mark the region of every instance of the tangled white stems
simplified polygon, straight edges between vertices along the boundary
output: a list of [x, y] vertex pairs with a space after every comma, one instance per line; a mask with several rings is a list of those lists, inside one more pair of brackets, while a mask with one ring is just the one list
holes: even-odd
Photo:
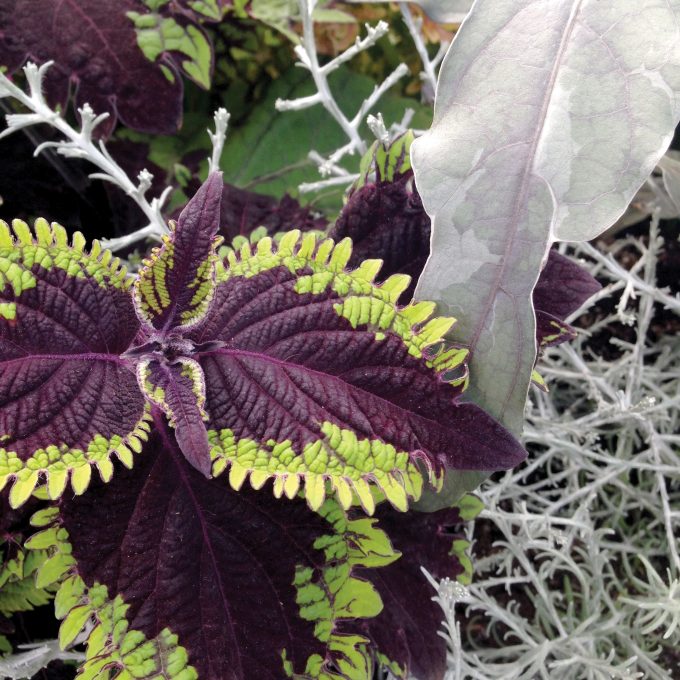
[[64, 140], [44, 142], [35, 149], [34, 155], [38, 155], [44, 148], [53, 147], [61, 156], [85, 159], [95, 165], [102, 172], [92, 173], [90, 177], [110, 182], [123, 190], [141, 209], [149, 222], [147, 226], [133, 234], [106, 242], [106, 246], [112, 249], [121, 248], [144, 238], [159, 238], [168, 231], [161, 210], [172, 188], [166, 188], [160, 197], [147, 200], [146, 194], [154, 177], [145, 169], [138, 175], [138, 184], [134, 183], [110, 155], [102, 141], [97, 144], [92, 140], [92, 132], [108, 117], [108, 113], [96, 115], [87, 103], [78, 111], [81, 121], [81, 130], [76, 130], [57, 112], [46, 103], [42, 90], [45, 74], [53, 62], [47, 62], [39, 67], [30, 62], [24, 68], [29, 92], [25, 92], [0, 72], [0, 97], [12, 97], [28, 109], [30, 113], [7, 114], [6, 119], [7, 127], [0, 135], [0, 139], [22, 128], [43, 123], [51, 126], [64, 136]]
[[[671, 334], [650, 335], [655, 313], [664, 307], [678, 314], [678, 300], [656, 286], [656, 268], [665, 243], [654, 219], [647, 239], [618, 239], [603, 252], [588, 244], [576, 246], [575, 255], [588, 258], [591, 270], [609, 283], [594, 300], [618, 299], [621, 290], [627, 291], [626, 305], [592, 322], [573, 344], [551, 349], [538, 366], [552, 391], [533, 395], [524, 436], [532, 455], [524, 465], [480, 489], [487, 508], [481, 515], [500, 539], [475, 560], [477, 575], [466, 593], [451, 595], [451, 583], [441, 582], [437, 597], [446, 614], [445, 635], [450, 650], [447, 680], [535, 680], [629, 680], [642, 677], [661, 680], [679, 676], [677, 651], [680, 647], [680, 451], [680, 338]], [[593, 347], [610, 323], [628, 320], [634, 340], [611, 339], [612, 359], [602, 355], [602, 341]], [[623, 252], [635, 252], [639, 259], [630, 271], [618, 263]], [[471, 630], [484, 630], [483, 640], [476, 641]], [[464, 612], [469, 626], [460, 619]]]
[[423, 65], [423, 71], [419, 74], [423, 85], [422, 98], [424, 102], [433, 103], [436, 89], [437, 79], [437, 69], [444, 57], [448, 49], [449, 41], [442, 41], [435, 56], [431, 59], [429, 56], [423, 37], [422, 29], [423, 19], [414, 17], [408, 2], [400, 2], [399, 5], [402, 16], [410, 34]]

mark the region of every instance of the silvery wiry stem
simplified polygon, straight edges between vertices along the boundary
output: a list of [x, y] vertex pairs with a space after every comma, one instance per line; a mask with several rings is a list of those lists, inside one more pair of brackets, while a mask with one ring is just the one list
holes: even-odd
[[112, 249], [123, 247], [147, 237], [158, 238], [169, 231], [160, 210], [170, 191], [164, 191], [160, 197], [147, 200], [145, 195], [151, 185], [152, 175], [144, 169], [135, 184], [110, 155], [103, 141], [94, 142], [92, 136], [94, 129], [108, 117], [108, 113], [96, 115], [87, 103], [78, 111], [81, 123], [80, 131], [75, 129], [45, 101], [42, 91], [43, 79], [52, 62], [47, 62], [39, 67], [30, 62], [24, 67], [29, 92], [24, 92], [0, 71], [0, 97], [11, 97], [27, 108], [31, 113], [7, 114], [7, 128], [0, 134], [1, 138], [25, 127], [43, 123], [48, 124], [64, 136], [64, 140], [44, 142], [35, 149], [36, 156], [45, 148], [53, 148], [62, 156], [87, 160], [100, 170], [89, 177], [111, 182], [123, 190], [140, 208], [148, 220], [148, 225], [139, 231], [103, 244]]
[[[343, 64], [374, 44], [388, 32], [388, 25], [381, 20], [374, 28], [366, 24], [367, 35], [363, 38], [357, 38], [353, 45], [336, 57], [323, 65], [319, 64], [314, 32], [314, 23], [313, 14], [317, 0], [299, 0], [302, 28], [301, 44], [296, 47], [295, 51], [298, 58], [298, 65], [309, 71], [317, 90], [314, 94], [291, 100], [277, 99], [276, 108], [280, 111], [297, 111], [319, 104], [323, 106], [342, 129], [348, 141], [327, 158], [318, 160], [320, 173], [325, 176], [331, 175], [329, 179], [300, 186], [303, 191], [316, 190], [343, 182], [336, 178], [347, 174], [338, 171], [338, 164], [344, 156], [366, 152], [367, 146], [360, 133], [360, 128], [369, 112], [375, 105], [383, 94], [408, 72], [408, 68], [402, 63], [379, 85], [373, 91], [360, 106], [354, 116], [350, 118], [344, 114], [337, 102], [329, 85], [328, 76]], [[313, 151], [310, 158], [320, 158], [319, 154]]]

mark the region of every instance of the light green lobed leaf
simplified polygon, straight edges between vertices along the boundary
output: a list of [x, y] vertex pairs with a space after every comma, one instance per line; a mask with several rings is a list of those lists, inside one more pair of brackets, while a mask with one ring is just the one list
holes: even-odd
[[51, 565], [47, 564], [49, 557], [47, 550], [37, 550], [25, 551], [20, 548], [14, 557], [0, 564], [0, 614], [6, 617], [18, 612], [27, 611], [46, 604], [53, 598], [55, 588], [45, 584], [44, 576], [50, 569]]
[[190, 0], [189, 5], [194, 11], [203, 15], [208, 19], [216, 21], [220, 21], [226, 8], [221, 7], [218, 0]]
[[310, 569], [297, 568], [294, 583], [297, 589], [297, 601], [303, 619], [315, 622], [315, 636], [327, 645], [332, 659], [339, 669], [339, 674], [329, 670], [326, 660], [315, 654], [308, 659], [304, 673], [295, 675], [283, 651], [284, 668], [290, 677], [318, 680], [339, 680], [343, 678], [370, 678], [373, 671], [373, 660], [368, 648], [369, 639], [361, 635], [338, 632], [337, 626], [343, 619], [370, 618], [379, 614], [383, 607], [380, 595], [371, 583], [352, 575], [352, 570], [357, 567], [373, 568], [387, 565], [398, 559], [400, 554], [394, 550], [386, 534], [375, 526], [377, 520], [366, 518], [351, 521], [336, 503], [327, 500], [318, 511], [334, 528], [335, 534], [322, 537], [316, 540], [314, 547], [324, 551], [328, 564], [324, 569], [320, 579], [314, 579]]
[[181, 61], [181, 67], [185, 74], [206, 90], [210, 88], [212, 64], [212, 49], [207, 37], [201, 29], [191, 24], [184, 26], [177, 23], [174, 19], [156, 14], [141, 14], [137, 12], [128, 12], [127, 15], [135, 25], [138, 45], [149, 61], [154, 62], [163, 52], [178, 52], [188, 58]]
[[408, 130], [386, 145], [379, 141], [375, 141], [361, 159], [359, 169], [359, 177], [352, 186], [352, 192], [368, 183], [379, 181], [393, 182], [398, 176], [402, 175], [411, 169], [410, 148], [415, 138], [413, 130]]

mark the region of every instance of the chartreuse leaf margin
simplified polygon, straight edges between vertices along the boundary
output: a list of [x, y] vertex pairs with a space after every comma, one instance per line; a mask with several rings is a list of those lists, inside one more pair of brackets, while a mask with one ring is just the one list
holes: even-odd
[[[238, 254], [229, 252], [226, 264], [218, 273], [218, 284], [240, 277], [250, 278], [282, 266], [297, 276], [295, 291], [301, 294], [321, 294], [332, 291], [341, 297], [334, 305], [335, 312], [355, 327], [369, 328], [378, 343], [390, 332], [400, 338], [410, 355], [423, 360], [425, 365], [455, 386], [463, 386], [467, 376], [463, 369], [467, 352], [456, 347], [446, 349], [441, 340], [455, 320], [450, 318], [431, 318], [435, 306], [424, 302], [399, 308], [395, 302], [409, 283], [409, 276], [393, 275], [380, 286], [373, 283], [382, 263], [378, 260], [367, 260], [354, 271], [346, 271], [345, 267], [351, 255], [351, 243], [348, 238], [335, 245], [331, 239], [319, 241], [315, 234], [292, 231], [283, 236], [276, 248], [270, 238], [266, 237], [258, 241], [253, 250], [248, 242], [243, 244]], [[418, 498], [422, 490], [422, 475], [408, 453], [380, 440], [357, 436], [353, 431], [328, 421], [320, 424], [322, 437], [306, 445], [302, 451], [295, 451], [291, 441], [268, 441], [263, 444], [247, 438], [237, 439], [231, 429], [207, 429], [214, 461], [213, 474], [219, 475], [229, 466], [229, 480], [233, 488], [239, 489], [249, 474], [253, 488], [259, 488], [269, 479], [273, 479], [275, 496], [295, 497], [302, 485], [310, 507], [318, 509], [326, 497], [328, 481], [342, 507], [347, 509], [357, 497], [365, 510], [372, 514], [376, 504], [368, 482], [375, 483], [395, 507], [406, 511], [409, 498]], [[436, 485], [443, 470], [430, 469], [430, 481]], [[427, 352], [434, 345], [435, 351]]]
[[369, 619], [378, 615], [384, 606], [379, 593], [369, 581], [357, 578], [351, 574], [356, 567], [377, 568], [393, 563], [400, 555], [392, 547], [385, 533], [376, 526], [376, 520], [366, 518], [350, 519], [335, 501], [326, 501], [318, 511], [331, 525], [336, 532], [315, 540], [314, 547], [323, 551], [329, 565], [323, 569], [322, 580], [315, 582], [313, 571], [304, 567], [297, 567], [294, 584], [297, 589], [301, 618], [315, 622], [315, 636], [328, 645], [328, 650], [339, 670], [339, 674], [327, 669], [326, 659], [315, 654], [309, 658], [303, 675], [293, 673], [292, 666], [283, 652], [284, 667], [288, 676], [315, 678], [323, 680], [370, 677], [372, 669], [368, 638], [363, 635], [337, 632], [336, 625], [343, 620]]
[[134, 679], [197, 680], [198, 676], [194, 668], [188, 664], [186, 651], [178, 644], [177, 637], [165, 629], [154, 639], [148, 641], [142, 633], [130, 629], [124, 615], [128, 607], [120, 596], [110, 597], [106, 587], [98, 583], [88, 588], [78, 575], [67, 531], [59, 525], [58, 508], [52, 507], [37, 512], [30, 522], [41, 530], [30, 538], [25, 545], [29, 552], [35, 551], [39, 555], [49, 554], [49, 558], [38, 573], [38, 581], [45, 587], [56, 589], [55, 614], [62, 621], [59, 632], [59, 645], [64, 649], [85, 638], [86, 646], [86, 659], [80, 667], [78, 677], [84, 680], [130, 680]]
[[[103, 479], [110, 479], [113, 472], [112, 454], [128, 467], [132, 465], [133, 452], [139, 452], [149, 432], [149, 412], [142, 399], [121, 389], [134, 390], [135, 378], [108, 356], [110, 347], [131, 340], [133, 314], [124, 314], [130, 281], [118, 259], [94, 240], [89, 253], [84, 250], [85, 238], [77, 231], [70, 241], [62, 225], [38, 219], [32, 231], [24, 221], [14, 220], [11, 228], [0, 220], [0, 292], [4, 291], [0, 308], [0, 360], [4, 366], [0, 378], [0, 490], [11, 482], [10, 503], [16, 508], [28, 499], [44, 474], [50, 498], [59, 498], [69, 481], [74, 493], [80, 494], [88, 487], [94, 465]], [[66, 423], [65, 416], [70, 394], [59, 395], [50, 381], [52, 372], [59, 372], [63, 383], [88, 381], [86, 365], [100, 367], [104, 377], [98, 387], [117, 385], [119, 393], [98, 423], [107, 426], [108, 432], [99, 432], [89, 423], [75, 433], [73, 421]], [[46, 422], [46, 403], [26, 400], [14, 378], [28, 374], [34, 384], [26, 386], [47, 391], [53, 413], [52, 421]], [[110, 304], [106, 321], [111, 327], [103, 330], [85, 312], [71, 323], [76, 306], [84, 303], [86, 297], [88, 304]], [[59, 441], [63, 432], [69, 432], [74, 442]], [[27, 415], [19, 408], [22, 403], [35, 411]], [[37, 434], [29, 429], [37, 423], [41, 428]], [[75, 339], [76, 334], [90, 335], [86, 338]], [[73, 395], [77, 397], [79, 387], [75, 384]], [[39, 372], [49, 363], [45, 375]]]
[[[36, 512], [30, 522], [40, 530], [26, 542], [26, 563], [38, 565], [38, 586], [56, 592], [55, 613], [60, 622], [59, 645], [64, 649], [80, 641], [86, 643], [86, 659], [80, 667], [78, 677], [89, 680], [198, 680], [199, 676], [178, 636], [167, 627], [151, 639], [131, 627], [126, 617], [130, 606], [120, 594], [111, 594], [107, 586], [97, 582], [87, 585], [79, 573], [79, 567], [57, 506]], [[392, 564], [400, 555], [393, 548], [386, 534], [376, 526], [377, 520], [363, 517], [351, 519], [334, 500], [326, 500], [317, 513], [327, 522], [327, 533], [314, 540], [313, 548], [323, 553], [326, 564], [320, 571], [301, 565], [291, 571], [300, 618], [313, 624], [313, 636], [324, 645], [326, 653], [310, 655], [303, 671], [295, 671], [285, 649], [280, 650], [282, 676], [313, 680], [334, 680], [371, 677], [374, 661], [369, 638], [362, 634], [342, 629], [342, 623], [375, 617], [384, 606], [377, 589], [371, 582], [355, 575], [357, 567], [364, 571]]]
[[[384, 607], [376, 584], [356, 574], [387, 568], [399, 556], [385, 535], [358, 508], [371, 515], [385, 499], [397, 515], [421, 495], [425, 481], [439, 487], [446, 471], [507, 469], [526, 456], [514, 437], [477, 406], [459, 401], [467, 381], [466, 351], [443, 340], [455, 319], [433, 317], [433, 303], [397, 304], [410, 278], [396, 273], [377, 285], [381, 261], [369, 260], [348, 272], [352, 244], [294, 231], [218, 256], [223, 177], [213, 172], [182, 211], [176, 224], [133, 281], [95, 241], [89, 254], [79, 233], [69, 241], [63, 228], [38, 219], [33, 231], [23, 221], [0, 225], [0, 475], [12, 506], [22, 505], [40, 484], [59, 505], [33, 517], [41, 529], [25, 545], [46, 555], [36, 572], [38, 588], [60, 586], [55, 600], [64, 647], [87, 637], [87, 658], [80, 677], [181, 680], [292, 676], [314, 679], [371, 677], [375, 660], [373, 641], [358, 621], [378, 616]], [[252, 602], [272, 603], [265, 611], [253, 607]], [[101, 481], [91, 477], [96, 465]]]

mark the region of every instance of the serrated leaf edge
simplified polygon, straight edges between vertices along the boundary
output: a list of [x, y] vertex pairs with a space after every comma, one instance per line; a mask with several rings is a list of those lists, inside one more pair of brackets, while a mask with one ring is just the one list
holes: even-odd
[[[366, 568], [383, 566], [397, 560], [401, 554], [395, 551], [387, 535], [376, 526], [376, 520], [367, 518], [349, 519], [339, 504], [328, 500], [317, 511], [335, 530], [334, 535], [322, 536], [315, 541], [314, 547], [324, 551], [327, 562], [320, 575], [301, 567], [297, 567], [294, 584], [298, 592], [297, 599], [302, 619], [315, 622], [315, 636], [327, 645], [326, 659], [316, 654], [308, 659], [303, 673], [295, 673], [284, 649], [282, 657], [286, 674], [298, 680], [340, 680], [344, 678], [367, 678], [372, 676], [373, 658], [369, 639], [363, 635], [338, 631], [338, 621], [376, 617], [384, 606], [376, 588], [368, 581], [352, 575], [353, 568], [359, 566]], [[330, 662], [339, 670], [339, 674], [330, 669]]]
[[[142, 266], [132, 286], [132, 296], [134, 307], [141, 322], [153, 330], [155, 316], [163, 313], [172, 303], [163, 279], [157, 278], [157, 273], [165, 274], [167, 264], [163, 265], [164, 259], [172, 262], [175, 255], [175, 244], [174, 240], [177, 224], [170, 220], [170, 233], [162, 236], [160, 245], [154, 247], [148, 256], [142, 260]], [[186, 330], [197, 325], [205, 318], [215, 294], [216, 270], [219, 260], [217, 252], [223, 241], [222, 236], [215, 236], [212, 241], [209, 253], [196, 272], [196, 276], [189, 287], [193, 286], [196, 290], [190, 303], [193, 308], [181, 312], [179, 321], [172, 327]]]
[[62, 620], [58, 639], [63, 650], [69, 647], [85, 630], [86, 659], [79, 668], [78, 677], [83, 680], [187, 680], [198, 680], [198, 673], [188, 662], [188, 653], [178, 642], [178, 637], [166, 627], [156, 638], [149, 640], [142, 632], [130, 629], [125, 614], [129, 606], [119, 594], [111, 600], [106, 586], [96, 583], [89, 588], [77, 573], [76, 565], [66, 529], [60, 526], [57, 508], [53, 507], [33, 515], [31, 522], [34, 526], [45, 527], [26, 542], [25, 547], [30, 550], [37, 549], [49, 551], [50, 559], [60, 568], [52, 570], [53, 580], [45, 585], [58, 586], [55, 598], [55, 615]]
[[69, 484], [74, 494], [79, 495], [86, 491], [91, 481], [92, 467], [96, 467], [102, 480], [107, 483], [112, 477], [114, 469], [111, 458], [114, 454], [126, 468], [133, 468], [134, 454], [141, 452], [143, 442], [147, 441], [151, 426], [150, 406], [146, 401], [142, 416], [127, 435], [113, 435], [109, 440], [100, 435], [95, 435], [88, 445], [87, 450], [70, 449], [64, 445], [60, 446], [52, 445], [36, 451], [27, 460], [22, 460], [15, 452], [0, 448], [0, 492], [9, 482], [10, 486], [9, 499], [11, 507], [17, 508], [27, 501], [39, 483], [45, 480], [48, 498], [55, 500], [61, 497]]
[[[408, 453], [396, 450], [394, 446], [383, 441], [364, 438], [360, 440], [352, 430], [341, 428], [329, 421], [320, 425], [323, 437], [307, 444], [301, 452], [294, 451], [291, 441], [278, 442], [270, 440], [264, 444], [248, 438], [236, 439], [232, 429], [208, 430], [214, 478], [220, 475], [227, 469], [230, 486], [238, 491], [247, 478], [254, 489], [260, 489], [269, 480], [273, 480], [273, 492], [278, 499], [284, 495], [291, 499], [303, 490], [309, 507], [316, 512], [331, 492], [345, 511], [358, 502], [367, 514], [372, 515], [376, 507], [376, 498], [369, 483], [375, 484], [397, 510], [407, 511], [410, 499], [416, 500], [422, 495], [423, 475]], [[361, 472], [360, 468], [348, 465], [346, 459], [358, 461], [359, 457], [382, 458], [383, 461], [393, 461], [392, 467], [383, 462], [383, 467]], [[342, 474], [338, 474], [338, 467], [316, 471], [309, 468], [323, 464], [324, 458], [342, 462]], [[434, 486], [439, 482], [436, 471], [428, 467], [428, 478]], [[345, 449], [341, 458], [335, 454], [342, 448]], [[322, 463], [314, 461], [318, 457]]]
[[54, 596], [55, 587], [43, 587], [39, 585], [36, 576], [49, 557], [47, 550], [37, 549], [29, 552], [20, 546], [12, 559], [4, 559], [0, 550], [0, 615], [9, 616], [17, 612], [30, 611], [37, 607], [48, 603]]
[[[4, 249], [17, 250], [27, 246], [49, 248], [55, 250], [71, 251], [79, 256], [78, 261], [81, 266], [91, 265], [99, 271], [92, 273], [93, 278], [101, 285], [110, 285], [116, 288], [127, 290], [132, 284], [133, 279], [129, 277], [126, 268], [120, 264], [120, 259], [114, 257], [110, 250], [104, 248], [98, 240], [92, 240], [89, 251], [85, 251], [86, 240], [82, 233], [77, 231], [73, 233], [70, 243], [68, 235], [63, 226], [56, 222], [49, 223], [43, 218], [36, 218], [32, 231], [25, 221], [17, 219], [12, 221], [11, 228], [4, 220], [0, 220], [0, 252]], [[102, 282], [96, 275], [102, 275], [107, 280]]]
[[[142, 443], [148, 439], [150, 415], [149, 408], [146, 404], [144, 413], [131, 432], [123, 436], [115, 435], [109, 440], [97, 435], [91, 440], [86, 451], [55, 446], [50, 446], [36, 451], [25, 461], [21, 460], [15, 452], [0, 448], [0, 491], [10, 482], [10, 505], [15, 508], [20, 506], [30, 497], [43, 475], [46, 479], [49, 498], [55, 500], [61, 496], [69, 480], [74, 494], [82, 494], [89, 486], [92, 465], [96, 466], [103, 481], [109, 481], [113, 473], [111, 455], [116, 454], [120, 461], [129, 468], [133, 462], [133, 452], [140, 452]], [[79, 256], [78, 265], [94, 267], [98, 270], [89, 272], [100, 285], [129, 290], [133, 279], [127, 276], [127, 271], [113, 255], [96, 240], [92, 242], [89, 252], [85, 252], [86, 238], [79, 232], [74, 232], [70, 242], [65, 228], [56, 222], [50, 224], [43, 218], [37, 218], [32, 231], [25, 221], [17, 219], [12, 221], [11, 227], [4, 221], [0, 219], [0, 252], [4, 249], [15, 250], [27, 247], [39, 247], [73, 252]], [[63, 457], [70, 457], [74, 459], [71, 464], [64, 465]], [[0, 273], [0, 286], [4, 279]]]
[[[464, 348], [447, 344], [444, 337], [456, 320], [449, 317], [434, 317], [435, 303], [415, 302], [402, 307], [396, 302], [411, 280], [407, 275], [394, 274], [381, 284], [374, 283], [382, 265], [381, 260], [368, 260], [352, 271], [344, 270], [353, 252], [349, 237], [336, 244], [332, 239], [319, 240], [316, 233], [295, 230], [281, 235], [277, 242], [267, 235], [254, 242], [242, 241], [238, 251], [227, 251], [226, 260], [217, 267], [217, 285], [235, 277], [251, 277], [283, 265], [297, 276], [302, 270], [311, 270], [312, 274], [302, 274], [294, 286], [298, 293], [322, 294], [330, 287], [344, 299], [334, 307], [337, 314], [347, 319], [354, 328], [362, 324], [372, 329], [378, 343], [391, 331], [404, 342], [410, 355], [420, 359], [443, 381], [464, 390], [468, 381], [466, 363], [468, 351]], [[260, 489], [268, 479], [274, 479], [274, 495], [294, 497], [303, 481], [308, 504], [316, 511], [324, 501], [329, 481], [340, 504], [346, 509], [357, 499], [369, 515], [375, 510], [375, 500], [367, 482], [374, 482], [396, 508], [405, 511], [408, 507], [408, 498], [418, 499], [422, 490], [422, 477], [408, 453], [404, 451], [410, 462], [407, 468], [366, 473], [356, 478], [350, 475], [334, 475], [330, 472], [300, 472], [291, 469], [275, 470], [245, 464], [233, 456], [240, 449], [253, 458], [259, 456], [271, 466], [271, 453], [279, 449], [288, 449], [294, 458], [303, 459], [308, 448], [323, 445], [329, 437], [308, 444], [303, 452], [294, 452], [289, 442], [268, 442], [264, 444], [245, 438], [236, 441], [232, 430], [209, 431], [214, 462], [213, 475], [218, 476], [230, 465], [229, 479], [231, 486], [238, 490], [248, 476], [254, 489]], [[429, 481], [436, 488], [441, 487], [442, 472], [427, 468]], [[359, 440], [362, 445], [390, 447], [385, 441]], [[342, 436], [357, 438], [351, 430], [343, 430]]]

